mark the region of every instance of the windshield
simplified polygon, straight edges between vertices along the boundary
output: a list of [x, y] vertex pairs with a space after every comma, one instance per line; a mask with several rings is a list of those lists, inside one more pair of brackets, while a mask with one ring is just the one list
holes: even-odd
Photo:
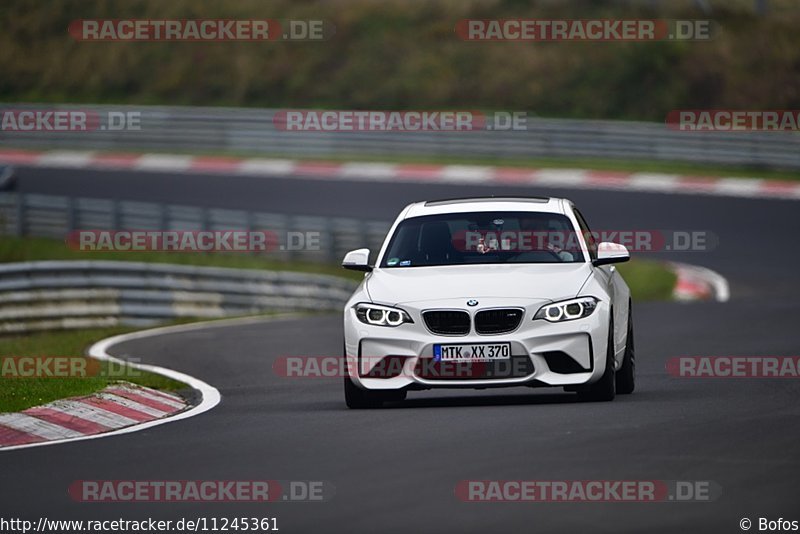
[[512, 212], [478, 212], [474, 213], [456, 213], [410, 218], [400, 223], [394, 233], [380, 267], [389, 268], [453, 265], [520, 263], [574, 263], [585, 262], [579, 239], [570, 220], [564, 215], [552, 213]]

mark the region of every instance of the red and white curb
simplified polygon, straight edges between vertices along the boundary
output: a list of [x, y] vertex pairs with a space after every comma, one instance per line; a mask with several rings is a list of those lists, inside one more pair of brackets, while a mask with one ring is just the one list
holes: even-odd
[[0, 163], [16, 164], [41, 167], [174, 172], [196, 172], [270, 177], [293, 176], [308, 178], [361, 181], [504, 185], [526, 185], [544, 187], [715, 195], [732, 197], [800, 200], [800, 182], [771, 180], [752, 178], [720, 178], [639, 172], [635, 173], [576, 169], [543, 169], [466, 165], [443, 165], [304, 161], [285, 159], [220, 157], [158, 154], [103, 153], [70, 151], [34, 151], [11, 149], [0, 149]]
[[[112, 346], [128, 341], [169, 334], [219, 327], [248, 324], [294, 317], [294, 314], [284, 314], [279, 316], [263, 317], [250, 317], [218, 320], [171, 326], [161, 327], [109, 337], [94, 344], [87, 351], [88, 356], [101, 360], [113, 362], [161, 375], [186, 384], [197, 392], [200, 398], [199, 403], [187, 407], [184, 402], [184, 408], [156, 418], [156, 412], [164, 412], [164, 406], [159, 407], [151, 405], [146, 408], [140, 406], [144, 403], [120, 394], [120, 389], [100, 392], [100, 399], [87, 404], [72, 399], [52, 402], [62, 407], [65, 402], [70, 408], [69, 413], [74, 417], [88, 421], [86, 428], [92, 423], [108, 426], [112, 424], [110, 420], [98, 418], [103, 414], [99, 410], [111, 411], [107, 396], [126, 397], [127, 409], [131, 409], [130, 401], [136, 402], [144, 414], [151, 417], [147, 420], [134, 420], [131, 425], [95, 433], [81, 433], [75, 428], [66, 427], [75, 434], [65, 435], [50, 433], [50, 437], [40, 441], [4, 446], [0, 445], [0, 452], [26, 448], [113, 436], [135, 432], [196, 416], [212, 409], [221, 402], [220, 392], [208, 383], [187, 374], [157, 366], [126, 361], [110, 355], [108, 351]], [[121, 413], [116, 412], [114, 419], [119, 421], [119, 416], [134, 419], [131, 412]], [[94, 421], [81, 415], [92, 411]], [[50, 429], [39, 432], [49, 432], [55, 430], [46, 424], [40, 427]], [[145, 396], [141, 388], [135, 389], [140, 397]], [[166, 394], [149, 391], [147, 395]], [[31, 409], [43, 408], [52, 409], [50, 405]], [[1, 414], [6, 416], [15, 414]], [[123, 386], [112, 386], [118, 388]]]
[[101, 391], [91, 395], [58, 400], [44, 405], [27, 409], [21, 412], [0, 414], [0, 450], [15, 446], [78, 438], [103, 433], [170, 416], [186, 409], [189, 405], [180, 396], [128, 383], [120, 383], [106, 387]]
[[673, 299], [680, 301], [713, 300], [719, 302], [727, 302], [730, 297], [729, 284], [723, 276], [713, 270], [706, 268], [682, 263], [670, 262], [668, 265], [678, 278], [673, 293]]

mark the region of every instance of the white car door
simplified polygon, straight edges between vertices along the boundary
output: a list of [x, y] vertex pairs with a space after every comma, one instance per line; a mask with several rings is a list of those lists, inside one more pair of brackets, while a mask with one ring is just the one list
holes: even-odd
[[[598, 282], [605, 288], [610, 297], [613, 311], [614, 331], [614, 344], [616, 359], [620, 363], [625, 347], [627, 332], [629, 289], [614, 265], [605, 265], [593, 268]], [[573, 208], [577, 220], [582, 233], [585, 237], [590, 256], [594, 260], [597, 255], [597, 244], [585, 219], [577, 208]]]

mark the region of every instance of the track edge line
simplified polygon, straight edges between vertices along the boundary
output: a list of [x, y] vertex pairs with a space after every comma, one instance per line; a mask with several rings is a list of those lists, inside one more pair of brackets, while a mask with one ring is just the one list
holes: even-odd
[[86, 355], [98, 360], [118, 363], [164, 376], [184, 383], [201, 393], [202, 402], [186, 410], [158, 419], [106, 432], [75, 437], [0, 448], [0, 453], [8, 451], [102, 438], [132, 433], [160, 425], [194, 417], [212, 409], [220, 403], [222, 398], [220, 392], [213, 386], [191, 375], [160, 366], [132, 362], [114, 357], [108, 353], [109, 348], [123, 342], [155, 336], [196, 330], [211, 327], [253, 323], [293, 317], [298, 314], [283, 314], [269, 317], [246, 317], [196, 322], [182, 325], [163, 326], [112, 336], [96, 342], [87, 349]]

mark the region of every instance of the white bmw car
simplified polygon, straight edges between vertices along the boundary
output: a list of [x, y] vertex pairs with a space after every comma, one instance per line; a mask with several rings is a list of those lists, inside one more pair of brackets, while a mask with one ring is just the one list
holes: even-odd
[[395, 220], [373, 265], [369, 261], [369, 249], [352, 250], [344, 257], [343, 267], [367, 273], [344, 308], [345, 400], [349, 408], [368, 408], [405, 399], [407, 391], [438, 388], [561, 387], [587, 400], [608, 401], [634, 391], [635, 365], [630, 290], [613, 264], [630, 259], [626, 247], [613, 243], [596, 243], [582, 214], [567, 199], [522, 197], [518, 198], [475, 198], [421, 202], [408, 205]]

